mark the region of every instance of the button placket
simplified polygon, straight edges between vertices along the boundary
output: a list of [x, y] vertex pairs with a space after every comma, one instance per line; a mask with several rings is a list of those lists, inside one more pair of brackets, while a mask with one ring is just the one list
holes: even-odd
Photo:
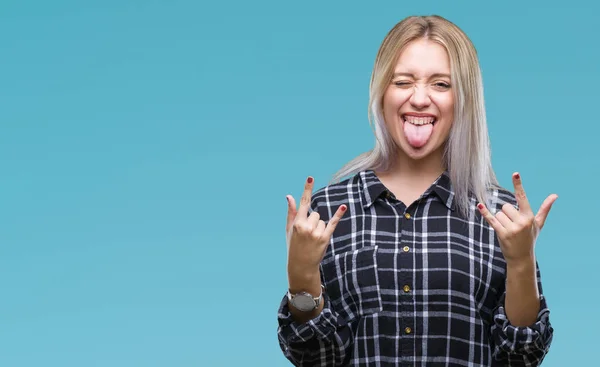
[[400, 330], [398, 330], [403, 336], [400, 347], [401, 353], [409, 354], [414, 349], [415, 345], [413, 317], [409, 316], [413, 313], [414, 303], [412, 287], [414, 281], [412, 269], [415, 267], [415, 260], [411, 253], [413, 251], [412, 244], [414, 240], [413, 230], [412, 215], [408, 212], [408, 208], [402, 204], [398, 206], [404, 210], [399, 210], [397, 220], [399, 224], [399, 230], [402, 234], [397, 253], [400, 265], [397, 287], [397, 296], [400, 304], [399, 311], [403, 314], [400, 321]]
[[[403, 299], [402, 304], [409, 308], [411, 307], [410, 304], [412, 300], [412, 295], [411, 293], [412, 289], [411, 285], [413, 277], [409, 278], [406, 273], [403, 278], [404, 284], [401, 289], [402, 294], [399, 296]], [[401, 220], [406, 222], [405, 226], [412, 227], [412, 224], [406, 223], [410, 220], [414, 218], [409, 211], [407, 207], [406, 210], [403, 214]], [[410, 253], [411, 249], [407, 244], [402, 247], [403, 256], [410, 258]], [[405, 323], [404, 334], [407, 335], [413, 334], [414, 332], [413, 328]], [[410, 348], [411, 344], [410, 343], [405, 345], [405, 347]], [[403, 321], [409, 321], [407, 318]]]

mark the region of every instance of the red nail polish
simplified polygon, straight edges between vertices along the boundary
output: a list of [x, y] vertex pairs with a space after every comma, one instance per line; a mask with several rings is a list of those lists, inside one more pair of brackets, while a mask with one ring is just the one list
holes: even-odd
[[520, 177], [519, 173], [516, 173], [515, 176], [516, 179], [520, 179]]
[[344, 205], [341, 206], [341, 211], [346, 211], [347, 207]]
[[312, 183], [313, 182], [313, 178], [312, 177], [308, 177], [307, 181], [308, 183]]
[[479, 204], [476, 206], [480, 209], [483, 209], [483, 204], [479, 203], [481, 204]]

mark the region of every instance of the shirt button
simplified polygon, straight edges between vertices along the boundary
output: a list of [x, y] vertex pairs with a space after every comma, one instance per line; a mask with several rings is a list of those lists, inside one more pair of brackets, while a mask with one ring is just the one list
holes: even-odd
[[408, 293], [410, 291], [410, 287], [407, 285], [406, 284], [403, 288], [404, 292]]
[[410, 219], [411, 217], [410, 213], [405, 213], [404, 215], [406, 219]]
[[405, 329], [405, 333], [408, 334], [409, 334], [413, 331], [412, 330], [410, 327], [406, 327]]
[[407, 246], [404, 246], [403, 249], [404, 252], [407, 252], [411, 249]]

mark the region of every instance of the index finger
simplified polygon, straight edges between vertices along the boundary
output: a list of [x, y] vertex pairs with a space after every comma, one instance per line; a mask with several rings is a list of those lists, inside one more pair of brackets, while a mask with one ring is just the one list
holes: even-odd
[[308, 216], [308, 211], [310, 206], [314, 181], [313, 177], [309, 176], [305, 184], [303, 193], [301, 197], [300, 204], [297, 213], [297, 217], [304, 219]]
[[519, 206], [519, 211], [527, 213], [533, 213], [530, 206], [524, 189], [522, 184], [522, 180], [519, 173], [517, 172], [512, 175], [513, 180], [513, 184], [515, 189], [515, 195], [517, 202]]

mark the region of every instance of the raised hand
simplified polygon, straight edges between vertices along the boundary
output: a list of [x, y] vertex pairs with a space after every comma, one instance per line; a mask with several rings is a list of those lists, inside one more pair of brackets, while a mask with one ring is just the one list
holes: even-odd
[[312, 176], [307, 178], [298, 210], [294, 199], [291, 195], [287, 195], [288, 209], [286, 229], [286, 240], [288, 248], [288, 276], [290, 283], [290, 288], [310, 286], [319, 280], [319, 266], [332, 235], [337, 225], [347, 209], [346, 205], [341, 205], [327, 224], [321, 219], [319, 214], [315, 211], [308, 215], [314, 183]]
[[503, 254], [507, 263], [517, 263], [523, 261], [528, 261], [534, 258], [534, 250], [535, 242], [540, 232], [543, 227], [549, 212], [553, 204], [558, 197], [555, 193], [545, 199], [536, 215], [534, 215], [524, 190], [519, 173], [514, 173], [512, 177], [515, 190], [515, 196], [519, 207], [518, 211], [512, 204], [504, 204], [501, 210], [494, 216], [486, 207], [483, 203], [478, 203], [478, 208], [483, 216], [496, 232], [498, 236]]

